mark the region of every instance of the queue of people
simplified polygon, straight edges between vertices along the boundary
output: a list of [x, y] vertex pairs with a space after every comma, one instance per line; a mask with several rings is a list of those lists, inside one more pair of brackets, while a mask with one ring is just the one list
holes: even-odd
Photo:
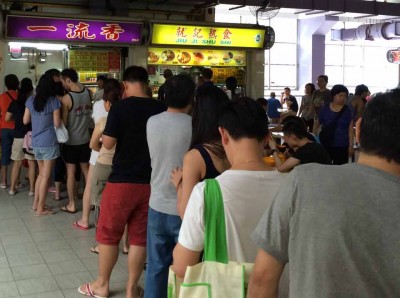
[[[56, 212], [45, 203], [53, 173], [66, 166], [68, 202], [59, 210], [69, 214], [77, 213], [76, 182], [82, 174], [85, 182], [81, 218], [72, 223], [72, 227], [87, 232], [92, 226], [89, 215], [94, 204], [95, 208], [96, 245], [90, 250], [98, 255], [98, 277], [78, 287], [78, 292], [89, 297], [108, 297], [110, 293], [110, 279], [119, 255], [119, 245], [122, 240], [128, 263], [127, 297], [168, 297], [168, 276], [171, 269], [178, 278], [184, 278], [188, 268], [201, 262], [206, 237], [204, 215], [207, 183], [211, 178], [220, 189], [225, 220], [227, 261], [255, 263], [247, 297], [293, 297], [398, 296], [400, 291], [395, 278], [400, 272], [396, 264], [399, 239], [395, 233], [381, 233], [389, 228], [395, 231], [399, 225], [395, 215], [399, 208], [396, 198], [400, 197], [400, 144], [394, 136], [399, 132], [400, 90], [375, 95], [367, 104], [368, 88], [360, 85], [348, 107], [348, 89], [342, 85], [336, 85], [330, 90], [326, 88], [328, 76], [318, 76], [318, 91], [312, 83], [307, 84], [301, 106], [286, 87], [280, 102], [273, 93], [268, 100], [239, 97], [235, 92], [235, 80], [227, 78], [230, 86], [226, 92], [212, 84], [212, 72], [204, 71], [205, 83], [199, 88], [187, 74], [167, 75], [159, 101], [148, 96], [148, 73], [143, 67], [130, 66], [123, 73], [123, 94], [118, 80], [101, 78], [101, 95], [92, 108], [91, 93], [79, 82], [75, 69], [50, 70], [41, 77], [35, 91], [30, 80], [15, 81], [15, 77], [6, 77], [7, 93], [0, 96], [0, 110], [7, 109], [3, 122], [15, 122], [2, 128], [5, 148], [4, 165], [10, 165], [9, 159], [14, 160], [11, 178], [10, 196], [16, 193], [22, 159], [29, 159], [30, 195], [34, 196], [32, 208], [38, 216], [52, 215]], [[284, 144], [280, 146], [272, 136], [269, 118], [281, 126]], [[361, 146], [358, 163], [344, 165], [353, 151], [353, 139]], [[63, 124], [69, 132], [68, 141], [60, 145], [56, 132]], [[24, 143], [30, 133], [32, 151], [29, 155]], [[137, 283], [146, 266], [145, 288]], [[265, 152], [274, 159], [274, 168], [264, 161]], [[288, 106], [290, 113], [281, 118], [282, 104]], [[6, 176], [2, 175], [1, 187], [7, 183]], [[89, 130], [92, 120], [95, 131], [90, 135]], [[286, 157], [282, 161], [280, 151], [285, 151]]]

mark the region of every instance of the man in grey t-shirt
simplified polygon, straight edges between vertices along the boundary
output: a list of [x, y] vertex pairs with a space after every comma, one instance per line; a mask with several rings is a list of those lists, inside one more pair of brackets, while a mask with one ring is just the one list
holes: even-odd
[[363, 117], [357, 121], [356, 131], [361, 150], [358, 163], [339, 166], [307, 165], [296, 167], [290, 175], [287, 182], [278, 193], [271, 207], [267, 210], [253, 234], [253, 238], [260, 248], [257, 256], [249, 290], [248, 297], [277, 297], [277, 282], [286, 263], [289, 267], [290, 297], [400, 297], [400, 220], [399, 216], [400, 202], [400, 118], [395, 116], [400, 113], [400, 89], [378, 95], [367, 104]]
[[171, 172], [177, 167], [182, 167], [183, 157], [189, 148], [192, 134], [191, 118], [188, 114], [192, 105], [195, 89], [195, 84], [189, 76], [183, 75], [178, 75], [167, 80], [165, 84], [165, 97], [168, 108], [166, 112], [149, 118], [147, 125], [147, 137], [152, 166], [150, 206], [148, 216], [147, 241], [147, 258], [148, 262], [146, 274], [146, 280], [145, 297], [167, 297], [167, 287], [169, 267], [172, 263], [172, 253], [178, 239], [181, 221], [177, 208], [177, 195], [175, 187], [170, 181]]

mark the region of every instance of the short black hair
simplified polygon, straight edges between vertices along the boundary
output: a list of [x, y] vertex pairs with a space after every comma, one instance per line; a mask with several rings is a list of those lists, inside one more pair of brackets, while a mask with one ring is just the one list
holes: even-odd
[[107, 79], [108, 78], [104, 75], [101, 75], [97, 76], [97, 81], [102, 80], [104, 83]]
[[225, 81], [226, 85], [226, 88], [229, 90], [235, 90], [237, 87], [237, 79], [234, 77], [227, 77]]
[[50, 69], [45, 72], [45, 75], [48, 75], [53, 78], [56, 76], [57, 76], [57, 77], [61, 75], [61, 73], [58, 69], [52, 68], [54, 69]]
[[290, 91], [292, 90], [288, 87], [285, 87], [284, 90], [286, 90]]
[[165, 69], [163, 74], [164, 78], [168, 79], [169, 78], [173, 76], [173, 74], [171, 70], [169, 69]]
[[70, 68], [67, 68], [61, 71], [61, 75], [63, 79], [68, 78], [73, 82], [76, 83], [78, 82], [78, 75], [76, 71], [74, 69]]
[[328, 76], [326, 75], [319, 75], [318, 78], [320, 78], [324, 79], [325, 82], [328, 83]]
[[124, 71], [123, 76], [123, 81], [134, 83], [135, 82], [139, 82], [145, 84], [149, 83], [148, 82], [148, 74], [145, 68], [138, 66], [130, 66]]
[[192, 78], [188, 75], [184, 74], [179, 74], [181, 75], [174, 76], [166, 80], [165, 85], [165, 100], [168, 107], [181, 109], [186, 107], [193, 102], [195, 91], [196, 86]]
[[298, 139], [306, 138], [308, 137], [308, 133], [304, 122], [300, 117], [294, 116], [290, 118], [288, 117], [286, 117], [290, 119], [285, 119], [284, 123], [282, 127], [282, 132], [286, 135], [295, 135]]
[[229, 102], [222, 110], [219, 119], [219, 126], [227, 130], [229, 134], [235, 141], [243, 138], [254, 138], [261, 142], [268, 134], [268, 118], [264, 110], [253, 98], [243, 97], [237, 100]]
[[258, 98], [256, 101], [262, 106], [266, 107], [268, 104], [268, 103], [267, 99], [263, 98]]
[[9, 74], [4, 77], [5, 86], [6, 86], [8, 90], [17, 90], [19, 87], [20, 82], [19, 81], [18, 77], [14, 74]]
[[202, 77], [205, 79], [211, 80], [213, 76], [213, 71], [209, 68], [203, 68], [201, 72]]
[[400, 89], [391, 90], [393, 91], [378, 94], [368, 102], [361, 119], [360, 136], [360, 147], [361, 151], [369, 155], [374, 155], [385, 159], [390, 162], [393, 161], [400, 165], [400, 138], [398, 137], [400, 134]]
[[366, 85], [362, 84], [357, 86], [356, 86], [354, 95], [359, 96], [363, 93], [365, 92], [369, 92], [369, 88]]

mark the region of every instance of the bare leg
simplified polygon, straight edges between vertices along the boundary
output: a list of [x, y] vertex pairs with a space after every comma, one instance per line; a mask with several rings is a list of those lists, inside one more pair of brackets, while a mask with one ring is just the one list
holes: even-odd
[[122, 238], [123, 246], [123, 253], [127, 254], [129, 251], [129, 247], [128, 230], [128, 225], [125, 225], [125, 228], [124, 233]]
[[40, 161], [42, 162], [42, 166], [39, 170], [39, 175], [41, 179], [37, 192], [39, 193], [39, 200], [37, 208], [37, 213], [38, 215], [43, 214], [46, 208], [45, 207], [45, 203], [48, 190], [48, 181], [55, 163], [55, 160], [43, 160], [45, 161]]
[[87, 183], [85, 184], [85, 188], [83, 196], [83, 207], [82, 216], [80, 220], [77, 221], [80, 226], [87, 227], [89, 226], [89, 220], [91, 201], [91, 182], [93, 174], [94, 166], [90, 164], [87, 174]]
[[76, 199], [75, 194], [76, 196], [75, 187], [75, 174], [76, 168], [75, 164], [66, 163], [67, 173], [67, 189], [69, 201], [69, 205], [68, 203], [67, 208], [69, 211], [75, 211], [75, 201]]
[[19, 175], [22, 163], [22, 161], [14, 161], [12, 166], [11, 175], [10, 191], [15, 191], [16, 189], [17, 182]]
[[[90, 163], [80, 163], [81, 170], [85, 180], [85, 182], [86, 184], [88, 180], [89, 164]], [[90, 180], [89, 181], [90, 183]]]
[[[91, 283], [91, 288], [96, 295], [101, 296], [108, 296], [109, 292], [109, 284], [112, 271], [118, 259], [118, 245], [114, 246], [100, 244], [98, 245], [99, 255], [99, 273], [97, 279]], [[80, 289], [84, 289], [82, 285]]]
[[30, 185], [30, 192], [35, 192], [35, 188], [36, 172], [36, 161], [34, 160], [28, 160], [29, 167], [28, 172], [29, 181]]
[[61, 195], [61, 183], [63, 182], [59, 182], [55, 181], [54, 183], [55, 187], [55, 200], [60, 200], [61, 198], [60, 193]]
[[143, 271], [144, 265], [146, 258], [146, 247], [142, 247], [138, 246], [130, 245], [129, 249], [128, 260], [128, 270], [129, 274], [128, 279], [126, 291], [126, 297], [132, 298], [136, 298], [138, 293], [137, 284], [140, 277]]
[[33, 204], [32, 209], [36, 211], [38, 207], [39, 199], [39, 191], [38, 191], [40, 187], [41, 182], [41, 178], [40, 174], [43, 170], [42, 169], [43, 165], [43, 161], [40, 160], [36, 162], [38, 162], [39, 174], [36, 180], [35, 185], [35, 189], [37, 190], [34, 195], [34, 200]]

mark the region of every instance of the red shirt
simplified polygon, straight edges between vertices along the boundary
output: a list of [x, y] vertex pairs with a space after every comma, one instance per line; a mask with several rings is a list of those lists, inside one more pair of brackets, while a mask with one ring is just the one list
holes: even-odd
[[14, 120], [10, 121], [5, 121], [6, 114], [9, 106], [12, 100], [8, 94], [6, 93], [8, 92], [15, 101], [17, 98], [17, 92], [12, 90], [9, 90], [0, 95], [0, 114], [1, 112], [0, 127], [1, 129], [5, 128], [14, 129], [15, 125], [15, 124]]

